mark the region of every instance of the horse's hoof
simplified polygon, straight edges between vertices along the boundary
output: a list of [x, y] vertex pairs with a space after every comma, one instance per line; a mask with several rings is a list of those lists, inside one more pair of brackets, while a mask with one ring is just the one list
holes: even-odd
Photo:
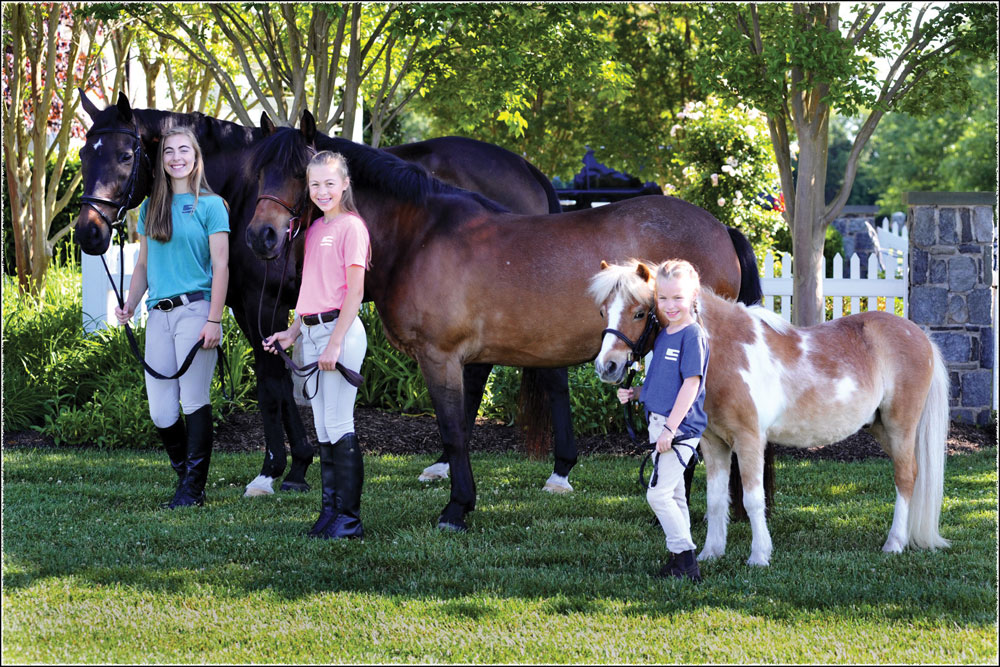
[[259, 475], [246, 486], [244, 496], [248, 498], [269, 495], [273, 495], [274, 491], [272, 486], [274, 479], [263, 475]]
[[285, 480], [280, 487], [280, 491], [288, 491], [307, 492], [311, 490], [311, 487], [305, 482], [299, 482], [289, 481]]
[[450, 467], [448, 463], [436, 463], [425, 468], [419, 476], [417, 481], [426, 482], [448, 479]]
[[894, 536], [890, 536], [882, 548], [882, 551], [886, 553], [902, 553], [904, 550], [905, 544], [900, 540]]
[[442, 519], [438, 523], [439, 530], [455, 533], [464, 533], [468, 532], [468, 526], [463, 522], [455, 523], [446, 521]]
[[550, 493], [565, 494], [573, 492], [573, 488], [566, 477], [559, 476], [553, 473], [543, 486], [543, 490]]
[[769, 567], [769, 558], [762, 555], [751, 555], [751, 557], [747, 560], [747, 564], [752, 566]]
[[708, 561], [713, 560], [722, 556], [724, 552], [715, 552], [714, 550], [710, 550], [706, 548], [698, 555], [697, 560], [700, 561]]

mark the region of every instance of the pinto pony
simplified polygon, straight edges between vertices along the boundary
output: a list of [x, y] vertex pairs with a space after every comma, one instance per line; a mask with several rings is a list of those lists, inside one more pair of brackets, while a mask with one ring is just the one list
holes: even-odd
[[[699, 561], [722, 556], [726, 548], [730, 451], [739, 459], [746, 509], [753, 533], [749, 565], [769, 565], [773, 545], [766, 524], [762, 479], [764, 446], [769, 441], [788, 446], [809, 447], [837, 442], [866, 427], [892, 460], [897, 494], [893, 521], [882, 551], [899, 553], [908, 545], [933, 549], [949, 545], [939, 534], [948, 416], [948, 378], [939, 350], [916, 324], [884, 312], [864, 312], [808, 328], [796, 328], [765, 308], [734, 303], [704, 288], [699, 301], [700, 319], [709, 336], [711, 359], [706, 378], [706, 411], [709, 423], [701, 444], [707, 472], [707, 537]], [[624, 265], [606, 265], [591, 279], [590, 292], [606, 316], [608, 328], [636, 341], [654, 307], [655, 268], [634, 260]], [[630, 350], [614, 334], [605, 332], [594, 369], [604, 382], [621, 382]]]

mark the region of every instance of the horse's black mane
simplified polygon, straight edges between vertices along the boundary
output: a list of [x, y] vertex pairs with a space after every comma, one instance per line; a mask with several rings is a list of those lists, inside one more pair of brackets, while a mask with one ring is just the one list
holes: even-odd
[[[387, 152], [342, 138], [317, 135], [315, 148], [340, 153], [347, 160], [351, 181], [359, 187], [369, 187], [386, 193], [402, 201], [423, 204], [431, 195], [453, 195], [472, 199], [491, 212], [510, 212], [507, 208], [477, 193], [447, 184], [431, 176], [420, 166], [405, 161]], [[305, 170], [312, 153], [303, 134], [294, 128], [278, 128], [275, 132], [255, 144], [251, 164], [255, 174], [266, 168], [278, 170], [298, 178], [304, 178]]]

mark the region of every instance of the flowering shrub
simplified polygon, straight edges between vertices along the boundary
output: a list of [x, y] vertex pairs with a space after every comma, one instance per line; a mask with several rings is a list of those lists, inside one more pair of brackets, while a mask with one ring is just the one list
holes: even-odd
[[739, 228], [749, 239], [759, 257], [774, 244], [775, 233], [786, 225], [780, 213], [784, 207], [777, 170], [764, 115], [741, 104], [733, 108], [712, 97], [705, 101], [689, 102], [677, 116], [682, 122], [671, 127], [671, 136], [675, 138], [675, 160], [681, 169], [682, 182], [676, 185], [668, 184], [664, 189], [667, 194], [672, 194], [706, 209], [726, 225]]

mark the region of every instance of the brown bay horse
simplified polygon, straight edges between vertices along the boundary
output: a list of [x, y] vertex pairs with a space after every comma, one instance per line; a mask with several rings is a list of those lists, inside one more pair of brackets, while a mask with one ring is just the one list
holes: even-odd
[[[239, 326], [253, 347], [258, 403], [264, 427], [266, 453], [260, 476], [274, 480], [287, 469], [286, 436], [293, 461], [285, 482], [305, 484], [304, 471], [313, 455], [293, 397], [291, 379], [281, 360], [262, 351], [259, 341], [271, 332], [272, 324], [286, 321], [298, 290], [298, 268], [266, 270], [266, 265], [245, 244], [245, 228], [252, 215], [256, 198], [256, 176], [247, 169], [252, 144], [275, 129], [265, 114], [259, 128], [249, 128], [196, 113], [177, 113], [153, 109], [133, 109], [122, 93], [115, 104], [100, 110], [81, 90], [82, 103], [92, 122], [81, 156], [84, 198], [76, 223], [75, 237], [84, 253], [102, 255], [110, 246], [113, 226], [124, 211], [137, 207], [151, 190], [159, 137], [167, 128], [183, 125], [193, 129], [204, 153], [206, 175], [212, 188], [230, 203], [230, 283], [227, 299]], [[542, 213], [559, 211], [559, 202], [549, 181], [526, 160], [497, 146], [459, 137], [443, 137], [387, 149], [461, 187], [476, 189], [517, 212]], [[540, 393], [536, 388], [543, 388], [551, 408], [557, 473], [565, 477], [576, 460], [565, 368], [525, 369], [526, 394]], [[474, 419], [491, 366], [469, 365], [469, 387], [479, 386], [479, 394], [469, 393], [465, 400]], [[435, 465], [447, 471], [447, 453]]]
[[[314, 149], [338, 151], [347, 159], [357, 204], [368, 225], [372, 242], [372, 265], [366, 276], [365, 295], [373, 300], [392, 344], [418, 361], [435, 407], [439, 429], [451, 462], [451, 498], [437, 521], [441, 529], [466, 530], [465, 515], [475, 507], [475, 485], [469, 461], [468, 426], [463, 418], [465, 395], [463, 367], [472, 364], [558, 367], [586, 362], [596, 356], [604, 323], [586, 292], [592, 266], [605, 257], [629, 258], [641, 250], [666, 256], [681, 255], [699, 267], [708, 286], [735, 299], [744, 279], [756, 279], [756, 260], [738, 254], [729, 230], [702, 209], [675, 198], [660, 196], [641, 197], [589, 210], [545, 216], [514, 215], [479, 195], [442, 184], [397, 158], [350, 141], [319, 136], [308, 112], [299, 131], [283, 127], [256, 145], [254, 163], [259, 175], [258, 192], [293, 202], [303, 195], [306, 163]], [[260, 200], [248, 230], [248, 241], [261, 257], [275, 256], [282, 248], [288, 229], [288, 214], [270, 200]]]
[[[949, 408], [948, 377], [938, 348], [917, 325], [898, 316], [876, 311], [852, 315], [812, 327], [797, 328], [763, 307], [735, 303], [704, 289], [699, 302], [700, 319], [709, 337], [710, 360], [705, 383], [708, 429], [700, 442], [707, 470], [708, 533], [699, 560], [721, 557], [726, 545], [731, 451], [739, 458], [744, 500], [752, 531], [750, 565], [769, 565], [772, 547], [764, 513], [763, 452], [767, 441], [800, 448], [840, 442], [864, 427], [869, 430], [892, 460], [896, 491], [895, 511], [883, 551], [900, 552], [908, 545], [933, 549], [949, 545], [939, 532]], [[607, 327], [634, 339], [643, 330], [647, 313], [653, 308], [656, 268], [636, 261], [604, 267], [591, 280], [591, 294], [609, 316]], [[629, 351], [615, 335], [598, 336], [601, 349], [594, 366], [602, 381], [619, 383], [623, 363]]]

